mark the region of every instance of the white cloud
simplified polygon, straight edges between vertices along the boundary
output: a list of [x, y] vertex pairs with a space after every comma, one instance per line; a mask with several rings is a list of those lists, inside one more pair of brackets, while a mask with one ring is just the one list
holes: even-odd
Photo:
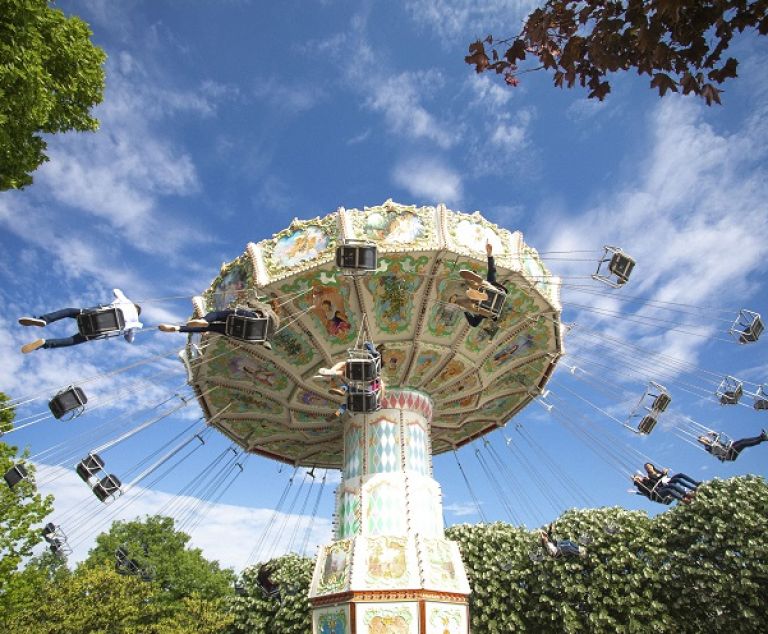
[[367, 105], [372, 109], [383, 114], [388, 125], [394, 132], [412, 139], [428, 139], [445, 150], [458, 142], [459, 136], [448, 126], [441, 123], [421, 104], [423, 87], [439, 80], [439, 76], [434, 73], [422, 73], [407, 72], [388, 77], [379, 77], [369, 83], [373, 94], [367, 99]]
[[406, 6], [413, 19], [445, 42], [444, 46], [454, 48], [456, 38], [482, 38], [491, 33], [498, 37], [509, 37], [517, 34], [521, 26], [521, 20], [527, 16], [531, 9], [540, 3], [530, 0], [488, 0], [481, 2], [470, 0], [408, 0]]
[[444, 505], [444, 510], [458, 517], [464, 517], [478, 514], [477, 506], [471, 502], [458, 502]]
[[392, 176], [394, 183], [405, 189], [412, 195], [429, 204], [441, 202], [451, 205], [456, 205], [460, 203], [462, 196], [462, 180], [460, 175], [434, 158], [426, 157], [422, 158], [409, 158], [395, 166]]
[[254, 508], [217, 503], [200, 505], [196, 498], [177, 496], [136, 486], [111, 505], [103, 505], [96, 500], [76, 474], [67, 468], [41, 466], [38, 475], [41, 493], [55, 495], [54, 512], [47, 520], [60, 525], [74, 550], [70, 564], [85, 559], [98, 533], [108, 530], [110, 524], [117, 520], [130, 520], [154, 514], [167, 505], [175, 518], [184, 518], [187, 525], [196, 527], [191, 532], [191, 546], [201, 548], [206, 558], [219, 561], [222, 566], [241, 570], [274, 515], [275, 520], [260, 552], [255, 553], [252, 562], [286, 553], [293, 534], [297, 535], [292, 547], [294, 551], [301, 547], [305, 531], [312, 524], [307, 553], [312, 556], [317, 545], [331, 541], [331, 524], [326, 518], [316, 518], [313, 523], [310, 516], [277, 514], [272, 509]]
[[[705, 120], [703, 107], [686, 98], [668, 97], [660, 101], [649, 120], [651, 145], [644, 161], [631, 171], [632, 179], [603, 194], [602, 201], [578, 216], [546, 218], [547, 251], [565, 251], [589, 248], [600, 249], [603, 244], [619, 245], [638, 262], [628, 285], [614, 294], [617, 299], [627, 294], [694, 306], [724, 305], [755, 289], [750, 275], [766, 269], [764, 241], [756, 228], [766, 224], [768, 189], [763, 167], [768, 145], [768, 132], [760, 119], [746, 119], [742, 128], [730, 133], [717, 132]], [[711, 336], [725, 337], [725, 328], [717, 323], [711, 311], [689, 309], [686, 315], [649, 304], [639, 307], [623, 304], [626, 320], [603, 318], [600, 328], [606, 333], [696, 363], [701, 348]], [[557, 272], [567, 276], [589, 274], [584, 263], [556, 263]], [[565, 289], [566, 302], [598, 305], [606, 301]], [[702, 337], [689, 337], [669, 330], [660, 320], [676, 320], [684, 329], [698, 331]], [[595, 325], [597, 317], [579, 310], [578, 322]], [[659, 325], [645, 326], [631, 320], [645, 318], [659, 321]], [[606, 305], [612, 309], [620, 308], [614, 303]], [[551, 239], [553, 226], [558, 230]]]

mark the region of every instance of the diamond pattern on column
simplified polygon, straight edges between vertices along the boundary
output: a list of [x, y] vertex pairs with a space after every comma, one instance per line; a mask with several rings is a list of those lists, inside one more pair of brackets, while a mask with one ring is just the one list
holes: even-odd
[[344, 475], [345, 479], [357, 477], [361, 474], [361, 453], [360, 449], [361, 429], [358, 427], [351, 427], [345, 437], [344, 470]]
[[368, 474], [392, 472], [399, 470], [399, 451], [398, 426], [393, 422], [386, 419], [382, 419], [370, 425], [369, 429]]
[[353, 536], [358, 533], [360, 527], [357, 512], [359, 505], [359, 498], [356, 492], [349, 492], [345, 491], [342, 496], [342, 500], [340, 508], [340, 516], [339, 520], [340, 530], [339, 539], [342, 539]]
[[427, 443], [426, 434], [423, 428], [417, 424], [408, 424], [407, 468], [423, 475], [428, 475], [428, 464]]

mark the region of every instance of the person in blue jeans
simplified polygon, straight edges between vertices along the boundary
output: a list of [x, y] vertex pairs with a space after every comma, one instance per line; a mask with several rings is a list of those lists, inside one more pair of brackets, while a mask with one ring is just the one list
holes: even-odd
[[763, 442], [768, 441], [768, 432], [762, 430], [761, 434], [755, 437], [745, 438], [726, 443], [720, 442], [720, 435], [716, 432], [710, 432], [705, 435], [698, 437], [698, 442], [702, 444], [707, 452], [718, 458], [721, 462], [730, 461], [735, 461], [738, 457], [743, 449], [761, 444]]
[[110, 304], [89, 308], [67, 308], [40, 315], [21, 317], [18, 321], [20, 325], [27, 327], [45, 327], [54, 322], [69, 318], [75, 319], [83, 313], [105, 308], [117, 308], [123, 316], [124, 324], [123, 329], [112, 333], [95, 336], [86, 336], [79, 332], [69, 337], [49, 339], [40, 338], [21, 347], [21, 351], [26, 354], [40, 348], [47, 349], [67, 347], [81, 344], [93, 339], [102, 339], [121, 334], [129, 344], [134, 341], [135, 332], [144, 326], [138, 319], [142, 308], [128, 299], [120, 289], [113, 289], [114, 300]]
[[[189, 320], [186, 325], [160, 324], [157, 328], [164, 332], [199, 333], [212, 332], [226, 336], [226, 322], [228, 317], [233, 314], [253, 318], [269, 317], [272, 324], [267, 336], [271, 335], [276, 327], [277, 319], [274, 312], [264, 304], [259, 310], [229, 309], [207, 312], [204, 317]], [[269, 341], [264, 341], [262, 345], [269, 350], [272, 346]]]
[[675, 486], [679, 489], [686, 491], [695, 491], [702, 483], [683, 473], [677, 473], [668, 477], [669, 471], [668, 467], [660, 470], [652, 463], [649, 462], [644, 464], [644, 468], [650, 479], [654, 481], [662, 480], [662, 484]]
[[540, 540], [542, 545], [550, 556], [554, 558], [565, 557], [572, 557], [576, 556], [585, 557], [587, 553], [585, 548], [571, 540], [557, 540], [553, 537], [554, 523], [548, 526], [547, 530], [540, 530]]

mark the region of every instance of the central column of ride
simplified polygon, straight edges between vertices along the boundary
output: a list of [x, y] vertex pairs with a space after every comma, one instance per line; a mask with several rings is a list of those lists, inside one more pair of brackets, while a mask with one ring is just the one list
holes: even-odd
[[320, 549], [310, 590], [314, 634], [464, 634], [469, 631], [468, 598], [470, 590], [457, 545], [445, 538], [440, 487], [432, 477], [430, 434], [433, 401], [418, 390], [388, 390], [379, 412], [350, 414], [345, 419], [343, 477], [337, 492], [334, 542]]

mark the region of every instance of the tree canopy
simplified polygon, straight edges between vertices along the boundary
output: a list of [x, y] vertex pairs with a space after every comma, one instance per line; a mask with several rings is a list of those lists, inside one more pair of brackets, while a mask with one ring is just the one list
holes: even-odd
[[71, 131], [91, 131], [97, 129], [99, 122], [90, 115], [90, 109], [103, 99], [105, 53], [90, 41], [91, 32], [87, 24], [77, 17], [66, 17], [60, 10], [52, 8], [46, 0], [0, 0], [0, 190], [22, 188], [32, 183], [31, 173], [47, 160], [45, 152], [47, 146], [41, 134]]
[[[662, 97], [668, 91], [699, 95], [709, 105], [720, 102], [721, 86], [726, 80], [737, 76], [738, 59], [724, 56], [735, 34], [754, 29], [761, 35], [768, 34], [768, 3], [762, 0], [549, 0], [527, 17], [519, 34], [512, 38], [496, 40], [491, 35], [470, 45], [466, 62], [475, 66], [476, 72], [496, 71], [511, 87], [520, 84], [520, 74], [532, 70], [552, 70], [554, 86], [571, 88], [577, 83], [590, 89], [588, 97], [603, 100], [610, 91], [609, 73], [633, 69], [651, 78], [650, 87], [657, 89]], [[535, 59], [535, 66], [522, 68], [520, 63]]]
[[[44, 498], [37, 492], [34, 482], [34, 466], [25, 463], [29, 478], [18, 483], [11, 490], [4, 480], [0, 480], [0, 591], [1, 593], [10, 576], [24, 558], [31, 555], [33, 547], [42, 541], [42, 534], [37, 529], [44, 518], [50, 513], [52, 506], [52, 496]], [[15, 464], [23, 460], [25, 455], [18, 456], [16, 447], [0, 442], [0, 475], [4, 474]], [[8, 406], [8, 397], [0, 392], [0, 431], [7, 431], [11, 429], [15, 411]]]

